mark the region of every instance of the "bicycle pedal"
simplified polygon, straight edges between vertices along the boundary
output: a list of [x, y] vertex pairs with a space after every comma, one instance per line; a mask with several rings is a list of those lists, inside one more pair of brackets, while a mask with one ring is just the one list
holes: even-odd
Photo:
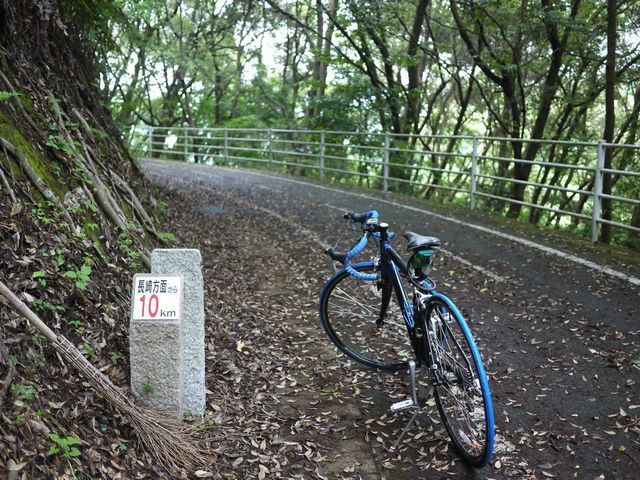
[[390, 406], [389, 410], [393, 413], [409, 408], [415, 406], [413, 399], [408, 399], [406, 400], [394, 403]]

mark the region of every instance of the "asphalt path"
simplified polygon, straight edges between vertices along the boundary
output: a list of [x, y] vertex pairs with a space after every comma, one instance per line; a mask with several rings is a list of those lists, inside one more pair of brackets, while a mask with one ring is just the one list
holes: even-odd
[[[624, 275], [615, 276], [593, 264], [590, 258], [581, 263], [530, 244], [513, 231], [512, 236], [493, 233], [482, 225], [468, 226], [466, 220], [427, 211], [416, 205], [400, 206], [392, 202], [371, 198], [333, 186], [318, 185], [293, 178], [248, 171], [179, 163], [147, 160], [144, 164], [151, 178], [159, 175], [225, 191], [264, 213], [266, 222], [277, 220], [296, 225], [318, 245], [337, 245], [344, 250], [358, 237], [345, 231], [340, 220], [341, 214], [348, 210], [359, 212], [376, 209], [397, 234], [407, 230], [441, 238], [443, 242], [443, 265], [433, 273], [440, 290], [454, 299], [467, 317], [482, 351], [490, 378], [498, 433], [503, 443], [518, 451], [510, 473], [500, 464], [494, 466], [493, 475], [503, 471], [505, 477], [528, 476], [539, 478], [636, 478], [640, 456], [640, 368], [635, 364], [640, 357], [638, 334], [640, 330], [640, 287]], [[397, 250], [404, 250], [404, 240], [397, 239]]]

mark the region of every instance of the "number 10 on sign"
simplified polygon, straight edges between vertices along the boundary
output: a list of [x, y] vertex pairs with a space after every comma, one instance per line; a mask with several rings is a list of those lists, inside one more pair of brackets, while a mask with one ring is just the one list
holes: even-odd
[[145, 274], [139, 274], [134, 277], [132, 297], [132, 320], [168, 320], [172, 321], [179, 320], [181, 308], [182, 288], [182, 276], [156, 276]]

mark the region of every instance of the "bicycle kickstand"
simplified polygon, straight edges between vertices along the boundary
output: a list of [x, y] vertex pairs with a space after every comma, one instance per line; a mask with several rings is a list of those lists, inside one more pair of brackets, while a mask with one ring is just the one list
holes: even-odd
[[[397, 402], [391, 405], [390, 410], [393, 413], [412, 407], [417, 407], [416, 411], [413, 414], [395, 442], [392, 446], [392, 450], [396, 450], [404, 437], [415, 421], [420, 410], [420, 405], [417, 398], [416, 365], [414, 360], [409, 360], [409, 370], [411, 382], [411, 398], [403, 401]], [[432, 387], [429, 393], [431, 393]]]

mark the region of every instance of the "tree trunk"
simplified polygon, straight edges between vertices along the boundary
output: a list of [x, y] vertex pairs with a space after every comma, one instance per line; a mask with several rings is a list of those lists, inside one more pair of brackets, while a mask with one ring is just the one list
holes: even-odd
[[[551, 50], [551, 56], [544, 84], [542, 88], [539, 105], [531, 135], [531, 139], [539, 139], [543, 138], [545, 130], [557, 88], [560, 82], [560, 71], [563, 61], [564, 48], [569, 36], [569, 27], [565, 27], [565, 31], [561, 39], [558, 33], [557, 25], [549, 20], [545, 20], [545, 24], [547, 36]], [[532, 168], [532, 164], [524, 163], [516, 163], [514, 167], [514, 179], [522, 181], [528, 181]], [[538, 142], [532, 142], [527, 145], [524, 157], [515, 157], [530, 161], [534, 161], [542, 145]], [[512, 198], [518, 201], [523, 201], [526, 187], [525, 183], [513, 183]], [[522, 205], [511, 203], [508, 216], [517, 217], [522, 209]], [[575, 0], [572, 5], [571, 18], [576, 17], [579, 1]], [[551, 9], [548, 0], [543, 0], [542, 4], [545, 10]]]
[[407, 69], [408, 80], [407, 103], [404, 121], [404, 131], [409, 132], [418, 133], [421, 94], [420, 90], [421, 84], [420, 71], [419, 64], [416, 57], [420, 40], [427, 7], [429, 2], [426, 0], [419, 0], [415, 13], [407, 50], [407, 56], [410, 60]]
[[[609, 144], [613, 141], [615, 122], [615, 107], [614, 103], [616, 72], [616, 54], [617, 34], [617, 0], [607, 0], [607, 46], [605, 80], [605, 123], [603, 136], [603, 140]], [[602, 198], [602, 219], [612, 221], [612, 205], [610, 199]], [[611, 239], [611, 226], [603, 223], [601, 226], [600, 241], [604, 243], [610, 243]], [[612, 187], [612, 181], [611, 174], [603, 174], [602, 194], [611, 195]], [[612, 159], [613, 149], [609, 148], [605, 148], [604, 169], [610, 169], [612, 165]]]
[[[324, 96], [325, 92], [328, 69], [328, 60], [331, 54], [331, 47], [334, 29], [334, 24], [329, 21], [325, 35], [323, 50], [320, 64], [319, 79], [319, 83], [316, 102], [313, 110], [313, 114], [316, 119], [321, 117], [321, 100]], [[332, 17], [336, 17], [338, 6], [338, 0], [331, 0], [330, 7], [329, 7]]]
[[238, 104], [241, 92], [242, 84], [243, 62], [242, 64], [243, 48], [240, 44], [236, 48], [236, 64], [235, 79], [234, 92], [232, 100], [231, 111], [231, 118], [236, 118], [238, 115]]

